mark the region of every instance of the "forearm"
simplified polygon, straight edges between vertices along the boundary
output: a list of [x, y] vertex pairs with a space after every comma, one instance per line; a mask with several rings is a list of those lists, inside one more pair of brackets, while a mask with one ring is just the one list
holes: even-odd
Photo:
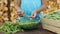
[[35, 11], [38, 13], [46, 9], [48, 5], [47, 0], [42, 0], [42, 6], [38, 9]]
[[21, 0], [16, 0], [16, 6], [20, 6], [21, 4]]
[[35, 11], [38, 13], [46, 9], [47, 8], [47, 4], [43, 5], [38, 9]]

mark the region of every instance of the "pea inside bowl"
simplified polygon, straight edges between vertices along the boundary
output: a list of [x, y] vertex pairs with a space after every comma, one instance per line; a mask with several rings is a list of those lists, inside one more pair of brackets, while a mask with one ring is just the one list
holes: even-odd
[[38, 23], [38, 21], [34, 20], [19, 20], [18, 23], [19, 24], [21, 28], [28, 29], [32, 29], [37, 27]]

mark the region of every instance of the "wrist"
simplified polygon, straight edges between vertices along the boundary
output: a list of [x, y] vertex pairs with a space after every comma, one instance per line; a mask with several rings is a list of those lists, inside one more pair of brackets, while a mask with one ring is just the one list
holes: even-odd
[[15, 8], [21, 8], [19, 6], [15, 6]]
[[20, 6], [15, 6], [17, 8]]
[[36, 9], [34, 12], [34, 13], [38, 13]]
[[18, 6], [16, 6], [14, 7], [18, 10], [20, 10], [22, 9]]

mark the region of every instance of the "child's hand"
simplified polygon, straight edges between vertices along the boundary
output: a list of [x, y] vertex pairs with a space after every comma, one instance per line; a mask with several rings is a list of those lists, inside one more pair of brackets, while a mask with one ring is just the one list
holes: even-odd
[[16, 7], [18, 15], [21, 16], [25, 15], [24, 14], [24, 12], [18, 7]]
[[37, 13], [36, 12], [35, 10], [31, 15], [32, 16], [27, 16], [30, 18], [35, 18]]

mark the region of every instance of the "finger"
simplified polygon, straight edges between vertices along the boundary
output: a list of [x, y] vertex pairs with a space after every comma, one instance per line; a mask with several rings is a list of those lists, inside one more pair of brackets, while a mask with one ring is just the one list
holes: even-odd
[[32, 18], [32, 16], [28, 16], [28, 18]]
[[31, 18], [35, 18], [36, 17], [36, 13], [35, 13], [30, 16], [27, 17]]
[[36, 17], [36, 13], [33, 13], [32, 17], [35, 18]]
[[31, 16], [28, 16], [28, 18], [33, 18], [32, 14]]

